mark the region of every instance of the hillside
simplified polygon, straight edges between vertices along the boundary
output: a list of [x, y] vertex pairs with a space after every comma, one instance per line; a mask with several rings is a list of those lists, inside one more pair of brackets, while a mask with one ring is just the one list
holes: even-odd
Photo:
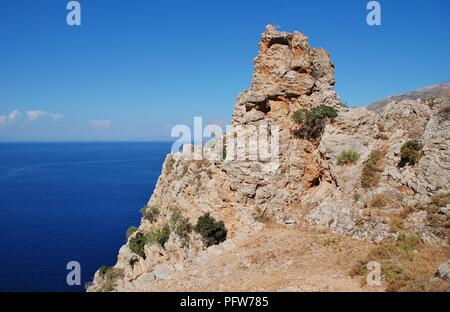
[[[449, 242], [450, 178], [449, 95], [440, 93], [419, 92], [413, 97], [398, 97], [382, 104], [374, 104], [370, 109], [341, 107], [334, 88], [334, 65], [324, 49], [310, 47], [307, 37], [299, 32], [282, 32], [269, 25], [264, 31], [254, 63], [252, 86], [239, 95], [232, 115], [233, 131], [215, 138], [200, 151], [186, 145], [184, 152], [167, 156], [156, 187], [144, 211], [140, 226], [130, 233], [127, 243], [121, 247], [115, 267], [99, 269], [88, 291], [231, 290], [289, 290], [298, 291], [321, 290], [448, 290], [447, 282], [434, 276], [438, 266], [450, 258]], [[377, 260], [381, 265], [383, 286], [376, 288], [364, 286], [365, 263]], [[267, 154], [252, 148], [260, 144], [271, 146]]]

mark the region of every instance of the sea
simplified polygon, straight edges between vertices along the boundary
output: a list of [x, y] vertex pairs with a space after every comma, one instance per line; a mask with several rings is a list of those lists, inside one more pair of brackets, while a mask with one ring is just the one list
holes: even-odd
[[[82, 292], [92, 279], [95, 272], [102, 265], [115, 265], [119, 248], [126, 242], [126, 231], [129, 226], [138, 226], [140, 221], [140, 210], [149, 200], [161, 171], [164, 158], [170, 152], [171, 142], [123, 142], [59, 143], [0, 143], [0, 291], [34, 291]], [[80, 284], [75, 277], [73, 269], [79, 267], [68, 265], [74, 261], [79, 264]], [[68, 274], [72, 274], [67, 283]]]

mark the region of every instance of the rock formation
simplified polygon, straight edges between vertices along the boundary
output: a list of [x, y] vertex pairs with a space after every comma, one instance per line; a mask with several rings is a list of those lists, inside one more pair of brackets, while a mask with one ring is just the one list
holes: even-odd
[[[185, 271], [194, 265], [203, 265], [211, 254], [223, 254], [236, 247], [240, 241], [253, 236], [265, 226], [263, 218], [290, 228], [300, 226], [323, 228], [358, 239], [378, 241], [397, 237], [401, 222], [402, 229], [418, 233], [423, 241], [429, 244], [448, 245], [448, 206], [436, 212], [415, 208], [430, 203], [437, 196], [448, 196], [450, 181], [450, 133], [448, 84], [443, 86], [442, 92], [430, 98], [420, 98], [391, 101], [375, 112], [362, 107], [349, 109], [341, 105], [334, 89], [334, 67], [327, 52], [320, 48], [311, 48], [306, 36], [298, 32], [290, 33], [279, 31], [269, 24], [262, 35], [258, 55], [254, 61], [254, 73], [251, 87], [239, 95], [232, 117], [233, 126], [251, 143], [255, 141], [254, 129], [276, 127], [278, 147], [269, 158], [259, 157], [233, 158], [228, 154], [239, 149], [224, 144], [233, 133], [216, 138], [204, 147], [203, 155], [216, 155], [199, 160], [182, 153], [167, 156], [155, 189], [147, 207], [157, 207], [158, 213], [155, 218], [143, 218], [139, 228], [119, 251], [118, 260], [113, 269], [119, 274], [110, 290], [124, 291], [133, 290], [142, 291], [159, 290], [157, 281], [169, 280], [179, 272]], [[207, 211], [217, 220], [223, 220], [227, 229], [227, 240], [219, 245], [207, 248], [199, 234], [189, 230], [183, 238], [172, 229], [165, 244], [144, 244], [145, 258], [131, 251], [130, 242], [138, 233], [147, 234], [155, 229], [172, 226], [174, 212], [193, 225]], [[299, 109], [313, 109], [324, 105], [337, 109], [338, 118], [328, 119], [316, 137], [300, 136], [292, 115]], [[413, 165], [401, 165], [401, 147], [410, 139], [421, 143], [421, 158]], [[89, 291], [103, 291], [108, 281], [105, 273], [98, 270]], [[357, 153], [358, 158], [346, 164], [338, 160], [345, 149]], [[440, 213], [439, 225], [430, 221], [430, 213]], [[366, 186], [362, 180], [366, 178], [371, 181]]]

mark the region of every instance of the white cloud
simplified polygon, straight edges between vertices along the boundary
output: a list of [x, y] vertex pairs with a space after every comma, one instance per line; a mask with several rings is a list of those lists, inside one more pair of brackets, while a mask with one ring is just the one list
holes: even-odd
[[54, 121], [56, 121], [63, 118], [64, 117], [62, 114], [54, 113], [49, 113], [45, 111], [41, 111], [37, 110], [38, 111], [28, 111], [26, 112], [28, 120], [31, 121], [37, 120], [38, 118], [42, 117], [46, 117], [51, 119]]
[[97, 129], [104, 130], [108, 129], [111, 127], [112, 121], [110, 120], [91, 120], [88, 122], [92, 125], [91, 126]]
[[8, 120], [12, 122], [13, 121], [14, 121], [20, 117], [21, 113], [19, 111], [15, 110], [9, 114], [8, 115]]
[[6, 115], [0, 115], [0, 126], [6, 125], [6, 123], [12, 123], [17, 119], [19, 118], [21, 114], [19, 111], [15, 110], [10, 113]]

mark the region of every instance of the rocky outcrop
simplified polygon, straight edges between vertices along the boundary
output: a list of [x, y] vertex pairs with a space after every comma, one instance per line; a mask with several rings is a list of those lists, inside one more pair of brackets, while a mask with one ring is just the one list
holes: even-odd
[[[208, 211], [216, 220], [223, 220], [227, 229], [227, 240], [220, 245], [207, 248], [199, 235], [194, 230], [181, 237], [173, 229], [163, 247], [157, 244], [146, 244], [144, 248], [145, 258], [130, 251], [129, 240], [120, 250], [115, 268], [123, 274], [114, 282], [114, 290], [157, 290], [155, 282], [169, 278], [180, 270], [204, 263], [210, 254], [227, 252], [237, 241], [255, 234], [266, 225], [260, 220], [269, 219], [285, 226], [293, 227], [302, 225], [327, 228], [335, 232], [357, 238], [378, 241], [396, 236], [400, 229], [419, 233], [425, 242], [435, 244], [447, 244], [448, 236], [430, 220], [430, 212], [421, 208], [433, 201], [434, 196], [447, 196], [450, 176], [449, 97], [444, 95], [429, 99], [409, 99], [388, 102], [378, 113], [362, 108], [349, 109], [339, 105], [339, 99], [334, 90], [334, 67], [325, 49], [311, 48], [306, 36], [298, 32], [290, 33], [279, 31], [269, 24], [262, 35], [258, 55], [254, 61], [254, 73], [251, 87], [239, 95], [232, 116], [233, 130], [222, 137], [216, 137], [202, 148], [200, 157], [195, 156], [197, 152], [168, 154], [148, 207], [158, 207], [159, 213], [155, 220], [142, 219], [138, 232], [145, 234], [173, 223], [173, 213], [177, 213], [194, 225], [199, 217]], [[333, 107], [340, 114], [333, 120], [327, 120], [317, 137], [299, 136], [293, 117], [295, 110], [302, 109], [310, 110], [323, 105]], [[407, 140], [421, 141], [423, 155], [415, 165], [399, 166], [402, 146]], [[376, 151], [380, 155], [376, 165], [376, 183], [367, 188], [361, 182]], [[99, 270], [89, 291], [101, 291], [105, 289], [105, 278]], [[359, 155], [357, 160], [344, 164], [338, 160], [344, 150], [351, 150]], [[261, 137], [269, 141], [270, 151], [266, 154], [251, 148], [261, 143]], [[191, 151], [193, 147], [186, 146], [185, 150]], [[446, 206], [438, 208], [445, 212]]]

